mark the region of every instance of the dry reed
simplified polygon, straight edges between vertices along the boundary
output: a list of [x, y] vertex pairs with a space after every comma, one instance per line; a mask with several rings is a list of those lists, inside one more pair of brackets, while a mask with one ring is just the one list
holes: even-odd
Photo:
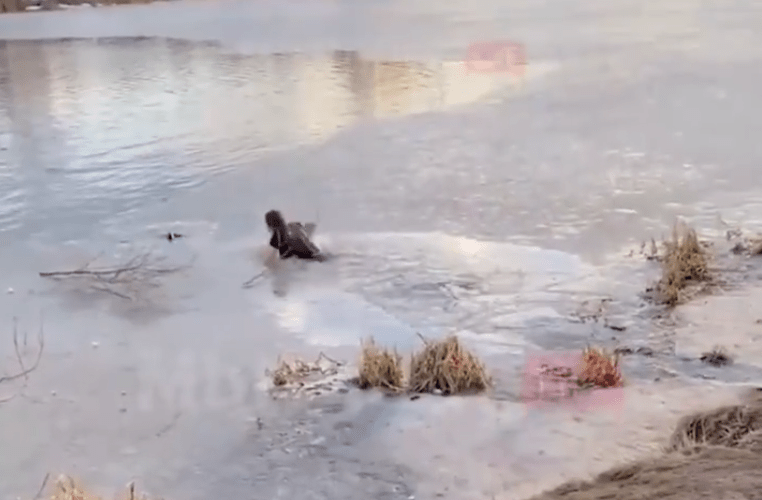
[[696, 232], [691, 228], [682, 227], [679, 231], [677, 224], [673, 229], [672, 239], [664, 242], [666, 249], [665, 255], [660, 258], [662, 265], [662, 276], [657, 285], [656, 289], [659, 300], [670, 306], [674, 306], [681, 300], [683, 290], [691, 284], [709, 280], [707, 253], [699, 241]]
[[372, 338], [363, 343], [361, 357], [359, 365], [359, 371], [358, 384], [361, 389], [366, 389], [376, 387], [393, 391], [401, 391], [403, 387], [404, 377], [401, 365], [401, 358], [396, 351], [390, 351], [387, 349], [383, 349], [376, 345]]
[[533, 500], [638, 500], [656, 498], [675, 500], [693, 500], [697, 498], [757, 498], [762, 490], [762, 470], [759, 466], [762, 459], [762, 402], [758, 400], [747, 404], [728, 406], [686, 417], [680, 420], [671, 438], [667, 453], [615, 468], [601, 474], [591, 481], [572, 481], [533, 498]]
[[434, 341], [428, 341], [421, 337], [425, 345], [422, 351], [413, 355], [411, 359], [409, 388], [410, 392], [423, 393], [432, 393], [439, 391], [444, 395], [482, 392], [491, 386], [492, 382], [484, 367], [477, 357], [461, 346], [456, 336], [451, 336], [442, 340]]
[[690, 450], [700, 446], [712, 446], [739, 447], [742, 443], [749, 442], [749, 435], [762, 430], [762, 404], [749, 404], [725, 406], [711, 411], [699, 413], [686, 417], [680, 420], [670, 440], [668, 451]]
[[[103, 498], [87, 491], [72, 478], [69, 476], [61, 475], [53, 486], [52, 491], [49, 497], [52, 500], [101, 500]], [[136, 493], [134, 483], [130, 482], [125, 489], [126, 491], [117, 498], [120, 500], [149, 500], [146, 495]], [[46, 476], [42, 486], [33, 500], [37, 500], [42, 497], [43, 491], [49, 476]]]
[[578, 384], [582, 386], [593, 387], [606, 388], [623, 387], [624, 381], [619, 366], [619, 355], [609, 353], [603, 349], [595, 347], [587, 347], [583, 352], [578, 380]]
[[[335, 375], [338, 367], [343, 364], [329, 358], [322, 351], [315, 362], [307, 362], [297, 359], [289, 363], [284, 360], [279, 360], [278, 365], [275, 370], [265, 372], [272, 378], [274, 386], [281, 387], [288, 385], [302, 385], [309, 378], [313, 376], [318, 376]], [[320, 364], [324, 359], [328, 364]]]

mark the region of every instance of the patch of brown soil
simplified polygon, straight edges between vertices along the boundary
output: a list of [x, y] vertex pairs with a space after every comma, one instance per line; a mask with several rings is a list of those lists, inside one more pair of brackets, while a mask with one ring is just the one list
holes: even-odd
[[677, 425], [664, 455], [610, 470], [600, 475], [592, 481], [577, 481], [567, 483], [553, 490], [534, 497], [533, 500], [599, 500], [610, 499], [622, 500], [665, 499], [677, 500], [716, 499], [745, 499], [758, 498], [762, 489], [762, 469], [759, 465], [762, 461], [762, 402], [758, 398], [748, 404], [728, 406], [683, 418]]
[[662, 302], [673, 307], [683, 298], [683, 292], [689, 285], [707, 281], [710, 277], [708, 269], [708, 257], [705, 249], [700, 242], [695, 231], [691, 228], [676, 225], [673, 230], [672, 239], [664, 242], [666, 250], [665, 254], [659, 258], [662, 265], [662, 276], [656, 287], [657, 298]]
[[364, 344], [363, 342], [361, 357], [359, 365], [359, 375], [357, 383], [361, 389], [366, 389], [374, 387], [395, 391], [400, 391], [403, 387], [403, 373], [401, 365], [401, 358], [396, 351], [392, 352], [387, 349], [383, 349], [376, 345], [372, 338]]
[[482, 392], [491, 386], [492, 380], [487, 374], [484, 366], [475, 355], [464, 348], [459, 342], [456, 336], [451, 336], [442, 340], [434, 341], [428, 341], [423, 338], [425, 345], [422, 351], [413, 355], [411, 361], [409, 388], [410, 392], [425, 393], [440, 392], [445, 395]]

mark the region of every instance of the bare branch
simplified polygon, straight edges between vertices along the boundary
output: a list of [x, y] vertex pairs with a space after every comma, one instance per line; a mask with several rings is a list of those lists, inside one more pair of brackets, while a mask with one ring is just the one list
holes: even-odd
[[123, 272], [135, 270], [139, 268], [139, 266], [131, 266], [127, 267], [114, 269], [98, 270], [78, 269], [70, 271], [39, 272], [40, 277], [68, 276], [77, 275], [91, 275], [95, 276], [104, 275], [110, 275], [112, 274], [116, 277]]
[[47, 473], [37, 493], [33, 499], [34, 500], [39, 500], [41, 497], [43, 493], [45, 487], [49, 479], [51, 473]]
[[92, 286], [93, 289], [98, 291], [102, 291], [116, 296], [124, 299], [132, 301], [132, 297], [110, 289], [108, 288], [102, 287], [98, 287]]
[[266, 271], [263, 271], [254, 276], [243, 284], [243, 288], [248, 288], [258, 279], [264, 276], [265, 272]]
[[0, 404], [6, 403], [7, 402], [13, 399], [17, 396], [18, 396], [18, 393], [16, 393], [12, 395], [2, 399], [0, 399]]
[[24, 377], [36, 369], [38, 366], [44, 350], [44, 338], [42, 326], [38, 334], [38, 342], [39, 348], [37, 356], [34, 363], [31, 367], [24, 369], [19, 373], [9, 376], [0, 377], [0, 383], [15, 380], [19, 378]]
[[[170, 267], [158, 266], [165, 259], [161, 257], [155, 257], [149, 252], [132, 257], [124, 264], [109, 268], [99, 268], [93, 269], [89, 267], [92, 261], [80, 268], [68, 271], [60, 271], [40, 272], [39, 276], [59, 280], [65, 278], [78, 278], [88, 281], [92, 290], [103, 292], [131, 301], [137, 298], [133, 296], [136, 291], [130, 287], [136, 283], [149, 288], [155, 288], [161, 285], [154, 282], [160, 276], [177, 272], [190, 267], [191, 263], [185, 265]], [[126, 290], [116, 291], [113, 286], [128, 288]]]
[[25, 373], [26, 369], [23, 362], [20, 352], [18, 344], [18, 335], [17, 322], [17, 318], [14, 317], [14, 323], [13, 336], [14, 348], [17, 359], [21, 369], [21, 371], [24, 375], [25, 380], [28, 381], [28, 373]]

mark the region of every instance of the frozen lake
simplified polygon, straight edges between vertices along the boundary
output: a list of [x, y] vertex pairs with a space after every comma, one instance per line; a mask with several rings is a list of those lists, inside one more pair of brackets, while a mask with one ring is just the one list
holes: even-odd
[[[0, 476], [15, 478], [0, 487], [0, 497], [34, 492], [48, 469], [70, 467], [99, 484], [122, 484], [133, 474], [167, 498], [207, 498], [212, 490], [237, 499], [255, 484], [271, 497], [296, 498], [271, 480], [235, 468], [247, 417], [285, 412], [262, 400], [183, 419], [170, 443], [135, 444], [173, 418], [173, 413], [132, 413], [133, 396], [145, 387], [144, 359], [157, 354], [167, 372], [184, 356], [246, 371], [256, 380], [286, 350], [314, 357], [320, 350], [353, 360], [359, 339], [371, 335], [406, 352], [419, 345], [416, 332], [434, 336], [455, 330], [498, 371], [500, 410], [487, 405], [459, 409], [470, 419], [506, 418], [482, 432], [486, 443], [498, 427], [507, 447], [524, 440], [519, 434], [542, 424], [523, 421], [516, 380], [527, 350], [576, 348], [588, 341], [612, 342], [618, 333], [601, 325], [569, 321], [583, 301], [611, 297], [612, 321], [627, 326], [627, 342], [647, 342], [653, 327], [638, 296], [656, 270], [636, 255], [641, 241], [666, 233], [679, 215], [709, 237], [723, 236], [728, 223], [762, 231], [762, 188], [758, 181], [762, 56], [762, 11], [752, 2], [536, 2], [375, 0], [366, 2], [285, 0], [253, 2], [176, 2], [0, 16], [0, 324], [35, 332], [44, 312], [47, 354], [29, 385], [37, 400], [18, 398], [0, 407], [0, 448], [19, 450], [0, 459]], [[130, 288], [131, 297], [42, 280], [37, 272], [77, 268], [99, 255], [105, 262], [122, 262], [148, 250], [175, 263], [193, 263], [185, 273], [165, 277], [158, 288]], [[340, 257], [323, 265], [287, 266], [278, 284], [266, 278], [249, 290], [240, 285], [261, 269], [266, 234], [262, 214], [275, 207], [293, 219], [318, 221], [317, 242]], [[393, 450], [380, 450], [371, 462], [384, 464], [377, 477], [328, 493], [315, 485], [313, 498], [348, 498], [394, 483], [388, 498], [409, 498], [428, 481], [398, 464]], [[526, 46], [525, 75], [471, 73], [465, 69], [469, 44], [507, 40]], [[516, 487], [517, 479], [486, 487], [477, 464], [447, 490], [456, 499]], [[631, 362], [635, 379], [651, 380], [659, 364], [692, 379], [697, 370], [666, 359]], [[316, 469], [327, 485], [332, 474], [357, 475], [369, 459], [330, 449], [339, 472]], [[399, 424], [444, 411], [432, 402], [390, 412]], [[365, 395], [352, 411], [371, 413], [385, 404]], [[754, 368], [729, 373], [733, 383], [758, 376]], [[10, 334], [0, 351], [15, 363]], [[354, 441], [382, 439], [374, 427]], [[172, 243], [161, 237], [170, 230], [185, 235]], [[515, 456], [515, 478], [528, 474]], [[440, 453], [457, 456], [464, 443]], [[42, 429], [32, 439], [22, 439], [30, 428]]]

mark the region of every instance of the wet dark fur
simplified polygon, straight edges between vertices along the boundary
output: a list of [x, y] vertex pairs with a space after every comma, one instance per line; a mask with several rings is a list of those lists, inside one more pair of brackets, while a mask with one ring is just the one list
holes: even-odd
[[298, 222], [287, 223], [281, 213], [276, 210], [270, 210], [265, 215], [265, 221], [268, 227], [272, 232], [272, 236], [269, 243], [272, 247], [278, 250], [281, 258], [286, 259], [293, 257], [306, 260], [311, 260], [324, 261], [325, 257], [309, 238], [311, 231], [314, 230], [314, 225], [304, 225]]

